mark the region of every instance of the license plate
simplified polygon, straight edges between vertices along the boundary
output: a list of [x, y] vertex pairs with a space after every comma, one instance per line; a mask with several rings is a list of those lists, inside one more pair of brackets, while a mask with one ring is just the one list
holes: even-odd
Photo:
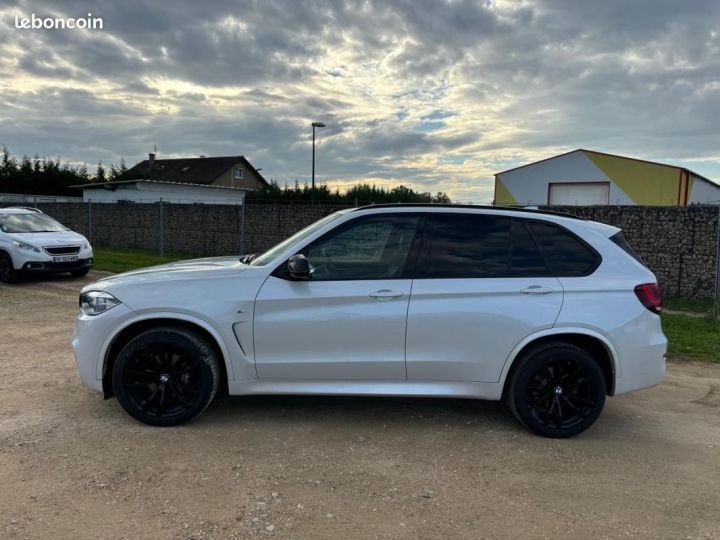
[[57, 256], [53, 257], [53, 262], [57, 263], [74, 262], [78, 260], [78, 256], [76, 255], [68, 255], [66, 256]]

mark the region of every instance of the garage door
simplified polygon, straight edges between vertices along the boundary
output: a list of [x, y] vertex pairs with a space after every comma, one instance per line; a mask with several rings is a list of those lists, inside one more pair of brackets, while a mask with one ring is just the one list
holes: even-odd
[[610, 184], [606, 182], [599, 182], [595, 183], [590, 182], [586, 183], [550, 183], [548, 205], [607, 205], [609, 202], [609, 190]]

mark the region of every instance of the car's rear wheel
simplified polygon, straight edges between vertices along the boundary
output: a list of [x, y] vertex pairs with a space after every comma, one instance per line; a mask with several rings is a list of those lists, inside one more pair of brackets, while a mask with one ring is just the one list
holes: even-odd
[[201, 335], [184, 329], [171, 327], [164, 327], [146, 331], [131, 340], [119, 353], [112, 372], [112, 382], [115, 395], [126, 412], [141, 422], [156, 426], [171, 426], [178, 425], [200, 415], [208, 406], [217, 392], [219, 381], [219, 358], [214, 350]]
[[9, 255], [2, 253], [0, 256], [0, 282], [7, 283], [14, 283], [18, 281], [19, 277], [19, 272], [14, 269], [12, 261]]
[[601, 412], [605, 402], [606, 388], [603, 373], [591, 355], [579, 348], [567, 343], [556, 342], [541, 345], [526, 352], [512, 373], [506, 399], [510, 409], [517, 418], [534, 433], [547, 437], [560, 438], [571, 437], [584, 431], [593, 424]]

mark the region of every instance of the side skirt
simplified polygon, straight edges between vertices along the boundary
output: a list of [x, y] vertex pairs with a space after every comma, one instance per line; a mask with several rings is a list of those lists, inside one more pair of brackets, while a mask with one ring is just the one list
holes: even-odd
[[336, 395], [359, 396], [398, 396], [443, 397], [500, 400], [503, 386], [497, 383], [443, 381], [385, 381], [371, 380], [365, 381], [297, 380], [289, 381], [277, 379], [254, 379], [256, 380], [229, 381], [229, 395]]

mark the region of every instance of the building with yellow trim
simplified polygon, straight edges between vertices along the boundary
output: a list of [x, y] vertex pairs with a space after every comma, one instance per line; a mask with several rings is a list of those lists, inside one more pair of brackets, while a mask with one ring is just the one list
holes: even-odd
[[720, 204], [720, 185], [686, 168], [582, 149], [573, 151], [495, 174], [495, 196], [495, 205], [635, 205], [684, 207], [693, 204]]

